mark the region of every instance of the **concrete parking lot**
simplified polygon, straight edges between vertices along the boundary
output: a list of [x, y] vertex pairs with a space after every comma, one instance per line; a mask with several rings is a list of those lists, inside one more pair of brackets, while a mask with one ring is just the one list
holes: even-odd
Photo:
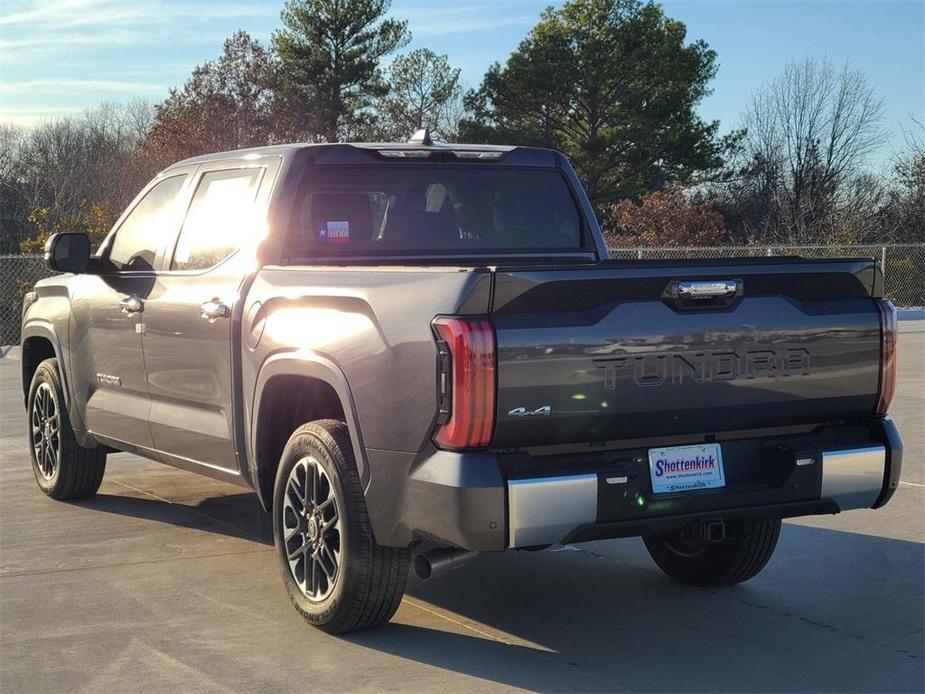
[[253, 496], [240, 489], [124, 454], [112, 455], [100, 494], [91, 501], [64, 504], [45, 498], [35, 485], [29, 463], [17, 360], [0, 359], [0, 686], [3, 693], [61, 691], [152, 692], [392, 690], [719, 691], [922, 691], [925, 687], [923, 640], [925, 553], [925, 320], [902, 324], [900, 389], [893, 410], [907, 446], [901, 487], [888, 508], [786, 522], [775, 558], [758, 578], [730, 590], [697, 589], [674, 584], [660, 573], [638, 539], [601, 542], [543, 552], [485, 556], [442, 580], [412, 586], [392, 624], [374, 632], [338, 639], [309, 628], [288, 604], [273, 553], [269, 522]]

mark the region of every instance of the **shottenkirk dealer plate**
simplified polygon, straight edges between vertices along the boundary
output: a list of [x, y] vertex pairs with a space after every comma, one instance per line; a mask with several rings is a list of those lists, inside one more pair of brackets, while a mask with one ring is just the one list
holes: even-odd
[[725, 482], [721, 448], [718, 443], [686, 446], [649, 449], [649, 464], [653, 493], [677, 492], [724, 487]]

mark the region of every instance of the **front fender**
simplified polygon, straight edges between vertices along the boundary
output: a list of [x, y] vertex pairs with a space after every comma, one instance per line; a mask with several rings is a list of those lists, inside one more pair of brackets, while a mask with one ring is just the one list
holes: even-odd
[[21, 358], [23, 358], [23, 386], [24, 398], [27, 399], [31, 383], [26, 382], [24, 348], [28, 338], [42, 338], [50, 342], [54, 350], [58, 365], [59, 376], [64, 389], [65, 404], [69, 407], [73, 399], [68, 376], [66, 372], [64, 353], [60, 340], [54, 325], [51, 321], [39, 318], [35, 318], [23, 325], [21, 332]]
[[68, 411], [70, 423], [81, 446], [95, 445], [89, 441], [87, 432], [79, 412], [73, 405], [75, 402], [73, 386], [67, 367], [67, 355], [54, 323], [46, 319], [36, 317], [27, 320], [21, 331], [21, 345], [22, 373], [24, 401], [28, 400], [28, 394], [31, 383], [27, 382], [26, 369], [26, 342], [31, 338], [41, 338], [46, 340], [52, 345], [58, 364], [58, 371], [64, 393], [65, 405]]
[[[250, 479], [257, 481], [258, 477], [257, 438], [261, 409], [272, 404], [264, 401], [267, 383], [273, 378], [281, 376], [300, 376], [319, 380], [330, 386], [338, 396], [348, 426], [359, 476], [365, 490], [369, 480], [369, 468], [359, 420], [351, 390], [344, 374], [338, 365], [331, 359], [311, 351], [301, 350], [275, 353], [267, 358], [261, 366], [255, 383], [254, 398], [255, 404], [250, 417], [248, 468]], [[265, 507], [273, 501], [263, 498], [258, 484], [253, 484]]]

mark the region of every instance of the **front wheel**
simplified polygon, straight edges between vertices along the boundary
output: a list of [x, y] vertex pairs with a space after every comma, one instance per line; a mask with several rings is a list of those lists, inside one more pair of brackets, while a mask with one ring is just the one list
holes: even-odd
[[346, 424], [335, 420], [320, 420], [302, 426], [291, 435], [282, 455], [275, 482], [273, 511], [275, 544], [286, 589], [294, 606], [309, 623], [329, 633], [344, 633], [371, 628], [388, 621], [399, 606], [405, 587], [409, 562], [409, 549], [378, 546], [373, 536]]
[[35, 479], [44, 493], [57, 500], [70, 500], [91, 497], [96, 493], [103, 479], [106, 463], [106, 449], [102, 447], [88, 448], [79, 445], [71, 426], [58, 369], [57, 359], [51, 358], [39, 363], [32, 380], [27, 403], [29, 422], [30, 452]]
[[662, 571], [675, 580], [692, 585], [706, 587], [730, 585], [746, 581], [758, 574], [768, 563], [777, 545], [781, 527], [781, 519], [749, 521], [740, 519], [726, 522], [727, 538], [720, 542], [690, 541], [680, 534], [646, 537], [644, 541], [649, 553]]

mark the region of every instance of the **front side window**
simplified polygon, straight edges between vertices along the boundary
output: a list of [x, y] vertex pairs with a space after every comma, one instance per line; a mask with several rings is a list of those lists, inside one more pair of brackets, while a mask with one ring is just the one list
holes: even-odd
[[240, 247], [246, 234], [254, 234], [255, 212], [255, 200], [262, 168], [247, 168], [205, 173], [200, 180], [179, 236], [171, 267], [175, 270], [203, 270], [214, 266], [229, 256]]
[[366, 255], [412, 253], [458, 253], [554, 251], [579, 251], [582, 244], [581, 219], [567, 183], [557, 171], [510, 167], [439, 163], [419, 165], [390, 164], [385, 166], [345, 167], [317, 167], [306, 176], [288, 232], [286, 254], [290, 258], [338, 255]]
[[179, 210], [177, 204], [178, 195], [187, 175], [176, 175], [165, 179], [153, 186], [131, 211], [116, 231], [108, 256], [111, 263], [119, 270], [152, 270], [158, 250], [170, 239], [175, 231]]

